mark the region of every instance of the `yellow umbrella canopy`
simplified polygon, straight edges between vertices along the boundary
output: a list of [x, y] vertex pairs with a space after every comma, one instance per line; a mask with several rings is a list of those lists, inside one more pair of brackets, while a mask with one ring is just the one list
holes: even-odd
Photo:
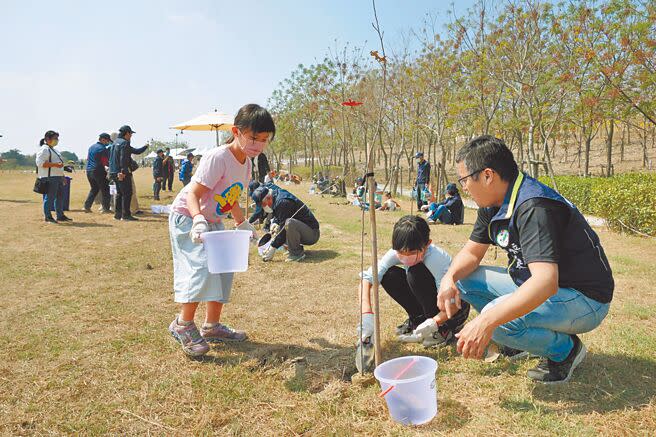
[[230, 131], [234, 122], [234, 117], [216, 110], [213, 112], [207, 113], [187, 121], [175, 125], [170, 127], [171, 129], [175, 129], [183, 131], [216, 131], [217, 145], [219, 140], [218, 133], [219, 130], [224, 131]]

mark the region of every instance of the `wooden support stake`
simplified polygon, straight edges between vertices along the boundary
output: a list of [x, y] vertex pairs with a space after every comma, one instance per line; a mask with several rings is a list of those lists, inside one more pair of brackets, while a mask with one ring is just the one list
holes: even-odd
[[368, 175], [367, 180], [367, 184], [369, 192], [369, 206], [371, 233], [372, 253], [372, 281], [373, 309], [375, 322], [374, 329], [374, 341], [375, 365], [377, 366], [382, 363], [381, 351], [380, 324], [379, 287], [377, 249], [376, 209], [375, 206], [375, 194], [376, 188], [373, 173], [374, 168], [373, 155], [373, 144], [370, 148], [367, 171]]

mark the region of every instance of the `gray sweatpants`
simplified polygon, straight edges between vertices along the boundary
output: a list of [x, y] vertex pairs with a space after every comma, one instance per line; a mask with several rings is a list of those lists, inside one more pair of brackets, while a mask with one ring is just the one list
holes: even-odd
[[312, 229], [306, 224], [294, 218], [289, 218], [285, 223], [286, 238], [289, 254], [295, 256], [302, 254], [304, 251], [303, 245], [313, 245], [319, 240], [320, 234], [319, 229]]

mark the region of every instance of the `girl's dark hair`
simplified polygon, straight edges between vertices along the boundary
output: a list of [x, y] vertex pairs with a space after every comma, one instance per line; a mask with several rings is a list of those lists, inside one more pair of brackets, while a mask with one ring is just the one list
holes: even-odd
[[57, 137], [58, 139], [60, 133], [50, 130], [44, 134], [44, 138], [41, 139], [39, 143], [39, 146], [43, 146], [45, 143], [53, 138]]
[[[272, 132], [272, 141], [275, 136], [276, 128], [272, 117], [266, 109], [254, 103], [242, 106], [237, 113], [234, 120], [234, 124], [240, 131], [249, 130], [254, 134], [258, 134], [264, 132]], [[232, 134], [227, 141], [228, 144], [234, 140], [234, 136]]]
[[412, 251], [424, 249], [428, 244], [430, 233], [430, 229], [428, 223], [421, 217], [413, 215], [406, 215], [397, 221], [393, 228], [392, 241], [392, 248], [397, 251]]

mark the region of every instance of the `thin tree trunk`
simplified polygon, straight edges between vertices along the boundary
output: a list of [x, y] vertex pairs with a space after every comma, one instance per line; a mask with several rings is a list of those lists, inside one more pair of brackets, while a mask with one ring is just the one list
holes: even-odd
[[[631, 127], [628, 121], [628, 119], [626, 123], [627, 133], [627, 142], [626, 146], [630, 149], [631, 145]], [[624, 159], [624, 149], [622, 152], [622, 162]]]
[[645, 126], [643, 130], [642, 149], [643, 154], [642, 159], [642, 165], [643, 167], [647, 167], [648, 162], [647, 147], [647, 143], [648, 133], [646, 123], [647, 120], [645, 118]]
[[624, 150], [625, 144], [627, 127], [623, 127], [622, 131], [620, 147], [620, 161], [621, 163], [624, 159]]
[[592, 139], [592, 135], [587, 135], [585, 140], [584, 161], [583, 177], [588, 177], [589, 175], [589, 162], [591, 143]]
[[314, 133], [313, 124], [311, 121], [310, 126], [310, 148], [311, 158], [310, 156], [311, 162], [311, 175], [310, 179], [314, 178], [315, 172], [315, 165], [314, 138]]
[[611, 119], [607, 128], [606, 145], [606, 160], [607, 168], [606, 177], [612, 177], [612, 152], [613, 146], [614, 124], [614, 120]]
[[535, 126], [532, 121], [529, 126], [527, 144], [527, 148], [529, 156], [529, 165], [530, 173], [531, 177], [537, 179], [539, 175], [539, 169], [535, 152], [535, 148], [534, 144], [535, 138]]
[[521, 132], [518, 128], [517, 133], [517, 142], [519, 162], [519, 167], [520, 171], [524, 171], [525, 160], [524, 153], [523, 136], [523, 132]]

